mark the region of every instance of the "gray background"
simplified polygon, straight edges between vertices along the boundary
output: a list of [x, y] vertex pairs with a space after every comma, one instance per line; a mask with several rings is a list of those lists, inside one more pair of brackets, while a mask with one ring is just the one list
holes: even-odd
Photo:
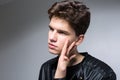
[[[42, 63], [49, 59], [54, 57], [54, 55], [53, 55], [48, 52], [47, 41], [47, 37], [49, 18], [48, 20], [47, 10], [53, 3], [53, 2], [58, 1], [60, 0], [0, 0], [0, 80], [37, 80], [38, 78], [40, 68]], [[108, 64], [113, 68], [117, 75], [118, 80], [120, 80], [120, 50], [120, 0], [84, 0], [84, 3], [88, 5], [90, 8], [92, 14], [91, 23], [86, 35], [84, 42], [78, 47], [79, 51], [83, 51], [81, 52], [87, 51], [92, 55], [102, 60]]]

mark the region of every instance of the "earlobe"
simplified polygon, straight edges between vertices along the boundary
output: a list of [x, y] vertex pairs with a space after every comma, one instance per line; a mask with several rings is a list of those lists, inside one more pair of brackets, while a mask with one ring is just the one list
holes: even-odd
[[76, 44], [77, 46], [81, 44], [84, 38], [84, 35], [82, 34], [80, 35], [79, 35], [76, 41]]

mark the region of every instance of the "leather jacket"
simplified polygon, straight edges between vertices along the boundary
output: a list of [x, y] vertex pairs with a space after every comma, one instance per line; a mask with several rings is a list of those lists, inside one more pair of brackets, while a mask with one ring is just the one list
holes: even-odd
[[[81, 55], [85, 56], [84, 60], [80, 63], [74, 66], [71, 67], [74, 67], [69, 69], [67, 74], [68, 74], [65, 78], [58, 79], [54, 79], [54, 75], [56, 70], [58, 58], [60, 57], [56, 57], [44, 63], [41, 67], [40, 71], [39, 78], [38, 80], [116, 80], [116, 75], [112, 69], [105, 63], [92, 56], [87, 53], [82, 53]], [[73, 75], [69, 75], [68, 73], [73, 73], [74, 71], [74, 74]]]

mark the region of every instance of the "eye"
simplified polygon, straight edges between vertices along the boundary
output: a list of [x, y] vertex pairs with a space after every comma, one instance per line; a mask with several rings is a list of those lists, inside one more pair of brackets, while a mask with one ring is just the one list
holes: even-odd
[[68, 33], [64, 31], [58, 31], [59, 34], [68, 35]]
[[60, 34], [66, 34], [62, 31], [59, 31]]

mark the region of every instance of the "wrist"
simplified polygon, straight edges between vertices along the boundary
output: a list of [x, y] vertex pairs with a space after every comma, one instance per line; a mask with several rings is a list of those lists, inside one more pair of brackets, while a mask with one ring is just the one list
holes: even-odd
[[66, 75], [66, 69], [58, 69], [58, 67], [55, 73], [55, 77], [53, 78], [64, 78]]

